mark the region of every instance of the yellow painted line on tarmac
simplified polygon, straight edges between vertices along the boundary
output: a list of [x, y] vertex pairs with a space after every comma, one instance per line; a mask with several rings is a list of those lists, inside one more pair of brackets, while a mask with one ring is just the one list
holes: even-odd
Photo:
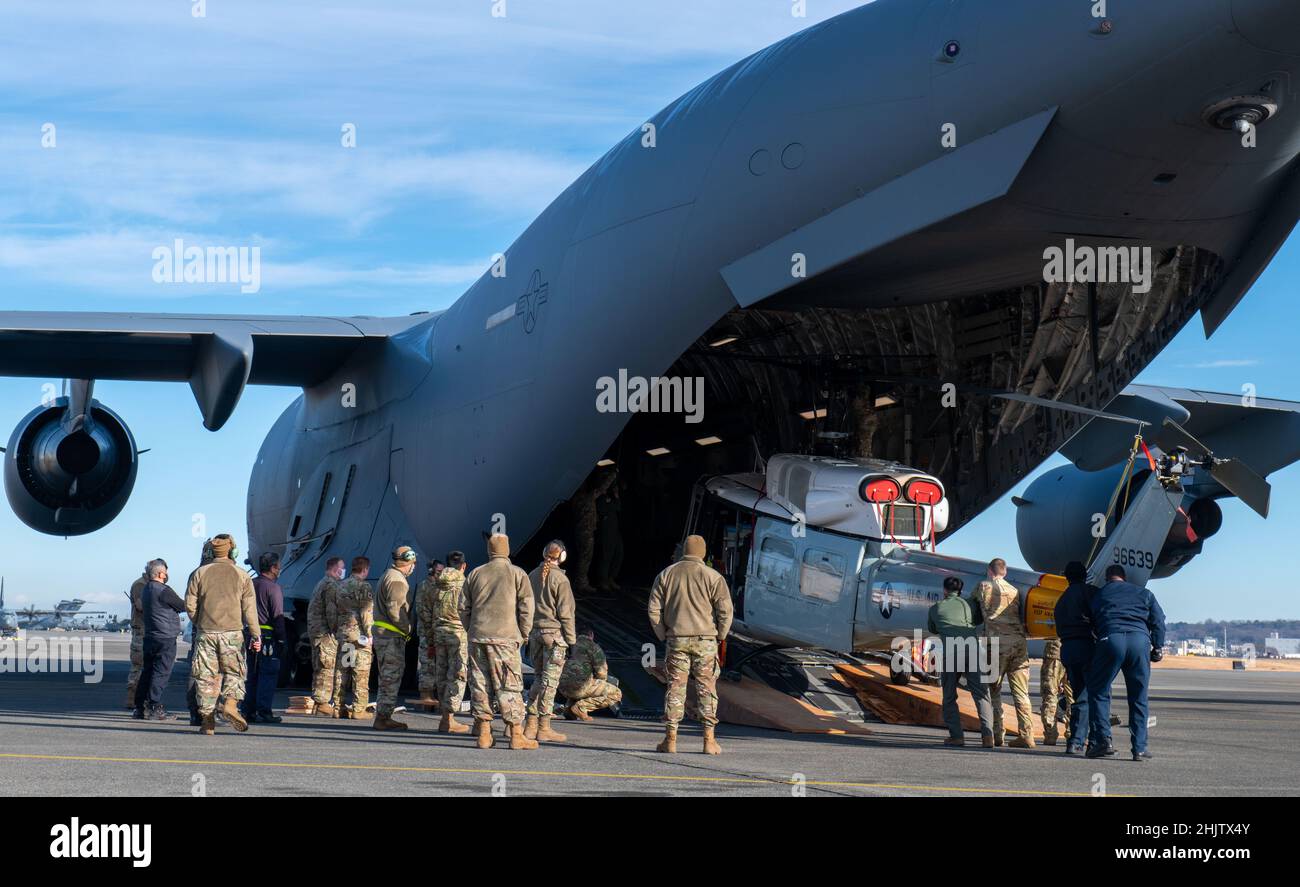
[[353, 770], [439, 774], [524, 776], [709, 783], [714, 784], [773, 785], [800, 785], [839, 788], [885, 789], [934, 792], [1079, 797], [1089, 797], [1092, 793], [1038, 790], [1004, 789], [985, 787], [960, 787], [838, 781], [767, 779], [754, 777], [638, 774], [627, 774], [596, 772], [417, 767], [387, 765], [230, 761], [47, 755], [0, 753], [0, 759], [39, 760], [43, 761], [251, 767], [266, 768]]

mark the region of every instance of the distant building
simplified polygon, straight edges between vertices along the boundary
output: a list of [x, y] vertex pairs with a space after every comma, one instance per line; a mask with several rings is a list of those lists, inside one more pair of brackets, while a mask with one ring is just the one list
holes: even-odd
[[1265, 652], [1267, 656], [1275, 658], [1300, 658], [1300, 638], [1282, 638], [1275, 631], [1272, 636], [1265, 639]]

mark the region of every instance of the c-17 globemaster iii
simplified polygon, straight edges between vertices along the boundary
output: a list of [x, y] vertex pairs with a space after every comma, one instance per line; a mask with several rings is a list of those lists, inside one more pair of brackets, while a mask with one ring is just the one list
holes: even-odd
[[[744, 472], [775, 454], [821, 452], [912, 466], [944, 486], [949, 534], [991, 504], [1092, 421], [1086, 415], [988, 396], [991, 390], [1105, 409], [1196, 314], [1211, 334], [1237, 306], [1294, 227], [1300, 207], [1299, 5], [1292, 0], [1188, 0], [1115, 5], [1108, 19], [1082, 0], [879, 0], [795, 34], [735, 64], [648, 118], [564, 191], [465, 294], [443, 312], [395, 318], [0, 312], [0, 374], [74, 379], [68, 396], [35, 409], [14, 429], [5, 458], [5, 488], [18, 517], [38, 532], [70, 536], [97, 531], [121, 511], [138, 473], [137, 444], [123, 419], [93, 398], [93, 379], [189, 381], [207, 429], [221, 429], [249, 384], [301, 386], [302, 394], [272, 426], [253, 469], [248, 502], [249, 551], [284, 550], [283, 587], [304, 601], [330, 555], [364, 553], [381, 564], [396, 544], [412, 544], [426, 558], [451, 548], [480, 551], [482, 531], [503, 528], [535, 550], [600, 462], [618, 465], [630, 569], [663, 565], [680, 535], [697, 477]], [[668, 379], [668, 393], [704, 387], [703, 409], [636, 410], [636, 397], [602, 398], [610, 383], [644, 392], [650, 379]], [[1088, 470], [1112, 470], [1125, 454], [1106, 441]], [[1178, 398], [1154, 397], [1159, 413], [1186, 420]]]

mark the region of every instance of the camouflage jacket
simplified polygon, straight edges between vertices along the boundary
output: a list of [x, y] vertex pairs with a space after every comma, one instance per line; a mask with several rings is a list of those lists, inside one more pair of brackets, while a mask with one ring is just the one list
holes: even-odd
[[460, 610], [465, 579], [465, 574], [459, 569], [445, 568], [438, 577], [434, 591], [430, 597], [428, 618], [430, 626], [430, 639], [437, 631], [447, 631], [462, 635], [465, 631], [461, 618]]
[[369, 583], [350, 575], [345, 581], [337, 597], [333, 615], [329, 609], [327, 600], [326, 623], [330, 622], [332, 614], [337, 627], [336, 636], [342, 641], [354, 641], [360, 636], [371, 636], [373, 632], [374, 593]]
[[131, 606], [131, 627], [133, 636], [143, 637], [145, 632], [141, 593], [148, 583], [148, 578], [143, 576], [136, 579], [130, 588], [129, 595]]
[[425, 642], [433, 640], [433, 608], [437, 587], [437, 580], [431, 576], [422, 581], [416, 591], [415, 600], [416, 622], [416, 634]]
[[581, 635], [570, 648], [559, 683], [560, 687], [578, 688], [592, 678], [604, 680], [608, 675], [608, 666], [606, 657], [602, 649], [593, 640]]
[[1021, 616], [1021, 609], [1018, 589], [1004, 579], [981, 581], [974, 595], [983, 612], [986, 632], [989, 637], [1024, 638], [1025, 632]]
[[307, 618], [309, 637], [314, 640], [326, 635], [333, 636], [338, 632], [338, 598], [342, 591], [342, 582], [328, 575], [318, 581], [308, 605]]

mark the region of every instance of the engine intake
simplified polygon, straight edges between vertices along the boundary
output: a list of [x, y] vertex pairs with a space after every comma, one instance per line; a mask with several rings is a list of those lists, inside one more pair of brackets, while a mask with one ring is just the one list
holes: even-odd
[[111, 410], [92, 399], [82, 421], [75, 421], [69, 410], [70, 398], [62, 397], [29, 413], [13, 432], [4, 457], [4, 485], [8, 500], [17, 517], [34, 530], [51, 535], [71, 536], [88, 534], [102, 528], [116, 518], [130, 497], [138, 472], [138, 453], [135, 441], [125, 422]]

